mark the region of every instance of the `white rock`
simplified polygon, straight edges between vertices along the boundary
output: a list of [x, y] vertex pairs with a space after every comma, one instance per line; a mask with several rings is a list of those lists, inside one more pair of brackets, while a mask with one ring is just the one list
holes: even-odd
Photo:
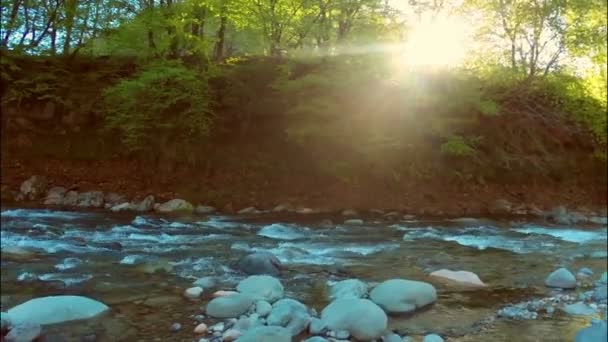
[[8, 333], [2, 340], [8, 342], [28, 342], [33, 341], [39, 337], [41, 333], [41, 327], [38, 323], [31, 321], [23, 321], [19, 323], [14, 325]]
[[200, 299], [201, 296], [204, 290], [201, 287], [197, 286], [195, 287], [189, 288], [184, 291], [184, 296], [189, 299], [194, 300]]
[[368, 291], [368, 287], [365, 283], [358, 279], [349, 279], [338, 282], [331, 286], [330, 293], [330, 299], [332, 300], [346, 298], [361, 298], [365, 296]]
[[271, 276], [265, 275], [253, 275], [241, 281], [237, 286], [237, 291], [247, 295], [257, 300], [265, 300], [272, 303], [283, 297], [284, 293], [284, 288], [279, 280]]
[[380, 284], [370, 292], [370, 299], [384, 309], [387, 313], [408, 313], [422, 307], [430, 304], [436, 301], [437, 297], [435, 288], [430, 284], [423, 282], [401, 279], [391, 279]]
[[576, 288], [576, 277], [570, 271], [565, 268], [559, 268], [548, 276], [545, 281], [545, 285], [549, 287], [561, 288], [566, 289], [571, 289]]
[[430, 274], [432, 276], [444, 279], [468, 286], [476, 286], [483, 287], [487, 286], [475, 273], [467, 271], [455, 271], [444, 269], [440, 269], [442, 270], [435, 271]]
[[253, 299], [247, 295], [241, 294], [235, 294], [226, 296], [218, 297], [212, 300], [207, 304], [206, 311], [209, 316], [217, 318], [229, 318], [238, 317], [248, 311], [253, 303]]
[[376, 339], [382, 336], [387, 327], [388, 319], [385, 312], [377, 305], [371, 301], [366, 299], [339, 299], [330, 303], [321, 313], [321, 319], [326, 322], [329, 328], [335, 331], [344, 330], [348, 331], [352, 336], [361, 341], [368, 341]]
[[292, 337], [290, 333], [287, 329], [281, 327], [271, 326], [263, 326], [261, 327], [257, 327], [253, 329], [248, 330], [244, 335], [237, 339], [237, 342], [292, 342]]
[[45, 325], [92, 318], [104, 313], [109, 310], [109, 307], [102, 303], [86, 297], [66, 295], [64, 296], [54, 296], [35, 298], [7, 310], [13, 324], [28, 321], [33, 321], [42, 325]]
[[155, 210], [161, 213], [182, 212], [192, 212], [194, 209], [193, 205], [186, 201], [182, 199], [173, 199], [159, 205]]
[[265, 317], [270, 313], [272, 309], [272, 305], [268, 302], [264, 300], [257, 300], [255, 304], [255, 312], [261, 317]]
[[423, 342], [444, 342], [444, 339], [440, 336], [436, 334], [429, 334], [424, 337]]

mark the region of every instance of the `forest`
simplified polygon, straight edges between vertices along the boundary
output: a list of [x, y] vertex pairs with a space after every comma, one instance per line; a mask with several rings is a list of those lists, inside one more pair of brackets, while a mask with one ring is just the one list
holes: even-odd
[[136, 160], [140, 171], [151, 162], [163, 175], [194, 168], [209, 178], [225, 169], [238, 170], [238, 178], [245, 182], [251, 172], [266, 175], [301, 173], [302, 168], [327, 182], [354, 185], [374, 179], [388, 187], [406, 182], [440, 180], [480, 184], [526, 182], [535, 179], [561, 182], [575, 178], [606, 185], [607, 77], [607, 2], [603, 0], [131, 0], [2, 0], [1, 46], [2, 123], [3, 135], [3, 150], [8, 155], [53, 158], [63, 160]]

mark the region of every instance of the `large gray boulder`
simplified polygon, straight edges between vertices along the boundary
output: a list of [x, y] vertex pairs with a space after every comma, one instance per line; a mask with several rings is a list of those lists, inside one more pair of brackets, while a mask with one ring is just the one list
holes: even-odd
[[579, 330], [575, 337], [574, 342], [604, 342], [608, 340], [608, 326], [606, 321], [602, 321], [594, 320], [591, 326]]
[[377, 305], [371, 301], [366, 299], [356, 299], [339, 299], [332, 302], [322, 311], [321, 318], [328, 326], [332, 331], [348, 331], [350, 335], [361, 341], [370, 341], [381, 337], [387, 328], [388, 318], [385, 312]]
[[104, 313], [109, 310], [109, 307], [102, 303], [93, 299], [81, 296], [61, 295], [63, 296], [52, 296], [35, 298], [14, 307], [8, 310], [8, 314], [12, 323], [16, 325], [21, 322], [32, 321], [42, 325], [54, 324], [77, 320], [89, 319]]
[[384, 282], [375, 287], [370, 293], [370, 299], [384, 309], [388, 313], [392, 313], [399, 314], [412, 312], [419, 308], [426, 306], [435, 302], [437, 298], [436, 290], [431, 284], [423, 282], [401, 279], [392, 279]]
[[286, 329], [282, 327], [272, 326], [262, 326], [247, 330], [241, 337], [236, 340], [238, 342], [291, 342], [292, 338], [291, 333]]
[[267, 319], [268, 325], [284, 327], [289, 330], [292, 336], [296, 336], [307, 329], [310, 323], [311, 318], [305, 305], [293, 299], [282, 299], [274, 304], [272, 309]]
[[247, 295], [241, 294], [231, 294], [233, 295], [224, 296], [213, 299], [207, 304], [206, 311], [207, 315], [217, 318], [236, 318], [248, 311], [253, 303], [253, 299]]
[[249, 296], [255, 300], [264, 300], [272, 303], [280, 299], [284, 296], [284, 289], [280, 281], [272, 276], [264, 275], [252, 275], [237, 284], [237, 291]]
[[361, 298], [368, 294], [368, 288], [367, 284], [358, 279], [349, 279], [338, 282], [330, 287], [330, 299], [332, 300], [348, 298]]
[[23, 182], [20, 187], [20, 192], [19, 197], [23, 199], [30, 200], [35, 200], [41, 197], [45, 192], [47, 188], [48, 184], [46, 177], [35, 175], [28, 179]]
[[12, 326], [10, 331], [8, 333], [2, 340], [8, 342], [27, 342], [34, 341], [40, 336], [41, 332], [41, 326], [37, 322], [31, 321], [24, 321]]
[[44, 203], [45, 205], [49, 205], [56, 206], [62, 205], [64, 197], [67, 191], [67, 189], [63, 187], [56, 186], [49, 189], [45, 198]]
[[248, 274], [266, 274], [275, 276], [280, 275], [282, 267], [280, 260], [272, 254], [267, 252], [261, 252], [257, 253], [254, 253], [246, 256], [239, 261], [237, 265], [240, 270]]
[[182, 199], [173, 199], [159, 205], [155, 210], [161, 213], [184, 212], [191, 212], [195, 209], [192, 204]]
[[104, 193], [104, 203], [105, 203], [107, 207], [112, 207], [121, 203], [127, 202], [127, 198], [123, 195], [114, 192]]
[[559, 268], [550, 274], [545, 280], [545, 285], [548, 287], [567, 289], [573, 289], [577, 286], [576, 282], [576, 278], [574, 274], [565, 268]]
[[146, 197], [140, 202], [138, 203], [130, 203], [132, 204], [131, 208], [136, 211], [143, 212], [147, 212], [152, 210], [154, 206], [155, 200], [154, 195], [150, 195]]
[[80, 193], [78, 196], [77, 206], [85, 208], [98, 208], [103, 206], [104, 196], [103, 192], [99, 191], [93, 191], [89, 192]]
[[71, 190], [64, 195], [62, 204], [63, 206], [72, 207], [77, 205], [79, 197], [78, 192]]
[[597, 312], [595, 310], [583, 302], [577, 302], [575, 303], [566, 305], [562, 308], [562, 312], [563, 311], [570, 315], [579, 316], [584, 316], [593, 315]]

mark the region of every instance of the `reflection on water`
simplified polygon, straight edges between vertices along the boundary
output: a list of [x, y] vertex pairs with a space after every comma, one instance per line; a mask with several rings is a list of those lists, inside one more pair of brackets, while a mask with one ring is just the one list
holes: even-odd
[[[606, 270], [607, 227], [555, 227], [531, 223], [496, 222], [488, 220], [405, 221], [395, 224], [379, 222], [350, 227], [339, 225], [331, 227], [310, 221], [305, 223], [268, 218], [263, 222], [237, 220], [220, 216], [167, 218], [146, 215], [18, 209], [3, 209], [1, 214], [2, 280], [2, 310], [6, 309], [31, 297], [54, 294], [84, 294], [101, 300], [113, 307], [113, 315], [79, 325], [69, 325], [57, 330], [64, 340], [77, 340], [93, 331], [101, 340], [161, 339], [165, 341], [192, 340], [191, 329], [175, 334], [168, 333], [168, 326], [174, 321], [191, 322], [190, 316], [200, 311], [200, 303], [185, 302], [180, 294], [193, 280], [203, 276], [217, 275], [223, 288], [230, 288], [245, 276], [231, 267], [239, 258], [253, 251], [267, 251], [276, 255], [289, 268], [282, 280], [289, 294], [320, 310], [326, 304], [327, 282], [354, 276], [372, 283], [391, 278], [408, 278], [432, 282], [439, 290], [439, 301], [429, 309], [411, 316], [392, 318], [389, 326], [399, 332], [417, 335], [432, 332], [442, 332], [455, 341], [571, 341], [576, 331], [589, 320], [558, 315], [551, 319], [511, 322], [503, 320], [487, 322], [500, 306], [546, 295], [548, 291], [543, 286], [544, 277], [558, 266], [565, 266], [575, 270], [584, 266], [592, 268], [598, 275]], [[430, 278], [428, 273], [441, 268], [473, 271], [490, 287], [482, 290], [457, 289]]]

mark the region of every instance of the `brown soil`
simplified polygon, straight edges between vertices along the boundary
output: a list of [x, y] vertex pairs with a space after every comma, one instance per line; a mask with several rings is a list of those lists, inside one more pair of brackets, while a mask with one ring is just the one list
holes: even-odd
[[374, 180], [360, 181], [354, 186], [334, 180], [310, 176], [305, 174], [275, 175], [251, 172], [245, 176], [238, 170], [224, 169], [216, 171], [213, 175], [201, 176], [201, 170], [185, 169], [174, 171], [170, 176], [164, 175], [157, 170], [128, 160], [120, 159], [100, 161], [73, 161], [53, 159], [32, 159], [25, 160], [1, 158], [1, 184], [12, 190], [18, 189], [21, 182], [34, 174], [45, 175], [52, 185], [76, 188], [80, 191], [97, 190], [118, 192], [132, 198], [140, 198], [153, 193], [159, 201], [175, 198], [184, 198], [193, 202], [213, 205], [218, 207], [239, 209], [250, 206], [269, 208], [282, 203], [328, 210], [339, 210], [345, 208], [370, 209], [395, 209], [417, 214], [450, 215], [485, 214], [489, 204], [498, 199], [504, 198], [515, 204], [533, 204], [542, 209], [549, 209], [554, 206], [565, 205], [570, 208], [586, 209], [605, 212], [607, 203], [606, 188], [595, 184], [540, 182], [529, 184], [491, 184], [436, 182], [420, 181], [391, 187]]

